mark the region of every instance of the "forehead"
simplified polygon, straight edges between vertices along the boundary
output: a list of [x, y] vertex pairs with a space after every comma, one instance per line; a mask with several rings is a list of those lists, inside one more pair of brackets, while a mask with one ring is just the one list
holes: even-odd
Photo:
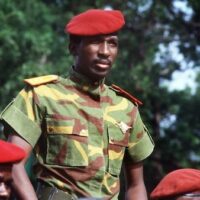
[[113, 34], [109, 34], [103, 35], [104, 34], [100, 35], [88, 36], [83, 37], [83, 40], [87, 40], [85, 41], [90, 40], [95, 40], [93, 39], [100, 40], [111, 40], [109, 39], [113, 40], [111, 39], [116, 40], [118, 41], [118, 37], [117, 33], [111, 33]]

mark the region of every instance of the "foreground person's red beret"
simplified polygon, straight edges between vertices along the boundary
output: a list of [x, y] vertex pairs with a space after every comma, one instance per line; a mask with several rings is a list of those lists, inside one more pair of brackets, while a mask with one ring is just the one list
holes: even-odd
[[200, 170], [192, 169], [180, 169], [172, 172], [165, 176], [156, 187], [152, 192], [150, 195], [150, 197], [152, 200], [161, 199], [166, 197], [170, 197], [184, 194], [189, 193], [196, 191], [200, 191]]
[[107, 34], [111, 33], [116, 32], [121, 29], [125, 22], [123, 14], [118, 10], [107, 10], [95, 9], [91, 9], [73, 17], [66, 26], [65, 28], [65, 32], [71, 34], [83, 36], [89, 36], [103, 34]]
[[5, 163], [14, 163], [19, 161], [23, 159], [25, 156], [26, 155], [24, 150], [17, 146], [11, 143], [1, 140], [0, 141], [0, 164]]

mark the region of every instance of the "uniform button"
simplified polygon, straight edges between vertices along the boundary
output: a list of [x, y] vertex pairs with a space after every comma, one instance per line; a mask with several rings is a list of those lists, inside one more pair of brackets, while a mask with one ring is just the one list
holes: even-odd
[[53, 128], [51, 127], [49, 127], [48, 130], [49, 132], [53, 132]]

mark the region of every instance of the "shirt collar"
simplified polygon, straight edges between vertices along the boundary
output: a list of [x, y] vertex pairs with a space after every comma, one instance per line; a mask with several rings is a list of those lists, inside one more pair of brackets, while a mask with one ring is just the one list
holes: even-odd
[[74, 70], [73, 66], [69, 72], [70, 79], [75, 83], [76, 87], [77, 87], [87, 93], [97, 98], [101, 96], [103, 91], [105, 91], [105, 87], [104, 82], [105, 82], [105, 78], [100, 81], [94, 82], [93, 82], [87, 77], [82, 74], [81, 74]]

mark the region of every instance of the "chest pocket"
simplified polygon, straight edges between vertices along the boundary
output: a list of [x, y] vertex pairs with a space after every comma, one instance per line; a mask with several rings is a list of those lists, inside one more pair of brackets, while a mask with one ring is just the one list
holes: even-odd
[[109, 138], [108, 147], [108, 160], [109, 158], [108, 165], [108, 170], [110, 174], [117, 176], [119, 176], [121, 170], [122, 162], [124, 157], [125, 149], [128, 146], [129, 134], [130, 136], [129, 132], [127, 132], [123, 133], [121, 129], [118, 127], [113, 125], [109, 125], [108, 128], [108, 140]]
[[78, 130], [75, 129], [75, 120], [58, 120], [50, 118], [49, 117], [46, 121], [47, 127], [46, 126], [47, 132], [47, 146], [46, 163], [49, 164], [57, 165], [70, 166], [88, 166], [88, 130], [84, 129]]

